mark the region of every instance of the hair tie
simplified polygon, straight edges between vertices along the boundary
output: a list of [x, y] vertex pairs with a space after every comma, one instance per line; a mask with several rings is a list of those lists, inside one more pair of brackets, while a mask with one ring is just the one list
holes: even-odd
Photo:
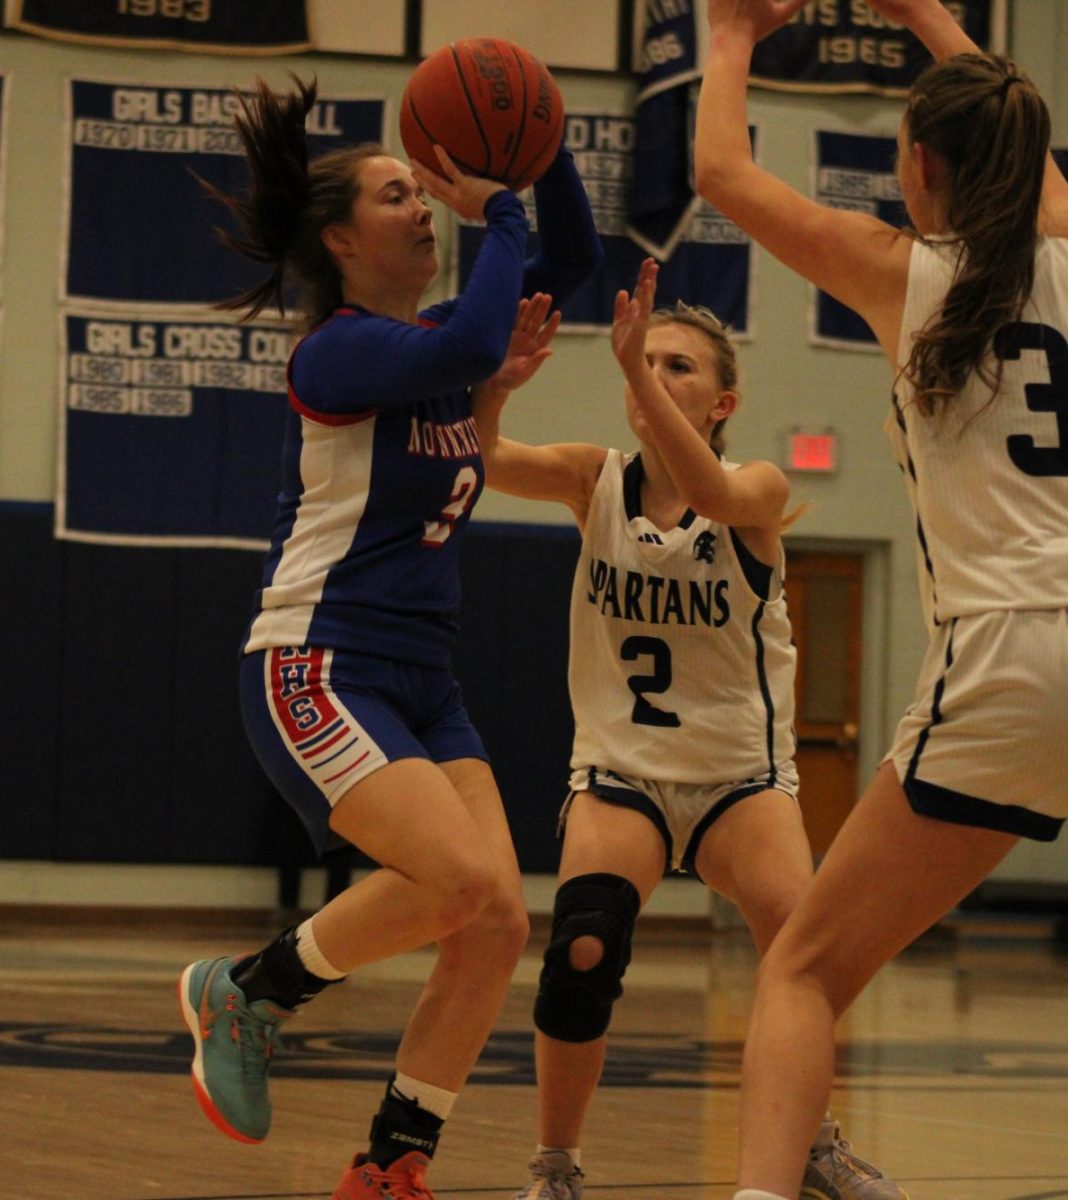
[[1010, 89], [1013, 84], [1022, 83], [1023, 81], [1019, 75], [1011, 74], [1005, 76], [1001, 83], [997, 93], [1002, 100], [1007, 96]]

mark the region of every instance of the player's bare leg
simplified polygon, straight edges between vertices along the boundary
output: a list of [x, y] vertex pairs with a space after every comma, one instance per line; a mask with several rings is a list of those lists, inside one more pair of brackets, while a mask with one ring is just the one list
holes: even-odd
[[[535, 1030], [535, 1044], [539, 1105], [539, 1148], [530, 1163], [531, 1181], [517, 1195], [542, 1194], [546, 1177], [557, 1174], [572, 1198], [581, 1194], [579, 1147], [583, 1122], [603, 1070], [608, 1038], [603, 1034], [587, 1040], [566, 1040]], [[611, 876], [630, 881], [643, 906], [661, 878], [665, 867], [665, 847], [660, 833], [648, 818], [637, 811], [605, 802], [588, 792], [575, 795], [568, 814], [559, 878], [560, 886], [584, 877]], [[592, 971], [601, 961], [605, 948], [599, 937], [585, 934], [574, 939], [568, 949], [569, 963], [577, 972]]]
[[738, 1184], [787, 1197], [797, 1197], [807, 1153], [825, 1110], [833, 1076], [834, 1023], [879, 968], [935, 922], [984, 879], [1018, 839], [1009, 834], [949, 824], [916, 815], [909, 806], [892, 765], [885, 764], [833, 842], [815, 878], [771, 946], [762, 965], [744, 1058], [742, 1097], [743, 1141]]

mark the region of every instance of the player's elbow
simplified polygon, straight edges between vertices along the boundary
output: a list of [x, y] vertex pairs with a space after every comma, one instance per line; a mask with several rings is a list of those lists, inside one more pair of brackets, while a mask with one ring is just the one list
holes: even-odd
[[729, 195], [731, 181], [734, 173], [725, 159], [707, 150], [696, 154], [694, 166], [696, 190], [701, 197], [719, 208], [725, 197]]

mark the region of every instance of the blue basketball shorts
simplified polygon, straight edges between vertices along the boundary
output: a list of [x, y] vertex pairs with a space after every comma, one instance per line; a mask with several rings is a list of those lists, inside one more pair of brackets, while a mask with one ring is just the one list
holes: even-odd
[[297, 810], [319, 854], [332, 842], [328, 821], [332, 808], [349, 788], [386, 764], [411, 757], [439, 763], [468, 757], [489, 761], [485, 748], [464, 707], [460, 688], [448, 670], [314, 647], [265, 649], [243, 656], [238, 680], [244, 726], [258, 760], [279, 793]]

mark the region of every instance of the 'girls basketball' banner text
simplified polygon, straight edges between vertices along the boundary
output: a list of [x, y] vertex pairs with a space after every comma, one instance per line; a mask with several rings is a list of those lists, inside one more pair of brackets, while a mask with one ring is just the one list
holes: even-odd
[[[60, 289], [64, 297], [169, 305], [211, 303], [243, 291], [263, 276], [263, 269], [222, 248], [211, 227], [228, 223], [225, 209], [205, 196], [193, 173], [228, 191], [245, 189], [248, 177], [241, 143], [232, 121], [239, 100], [228, 90], [72, 80], [68, 92], [68, 249]], [[312, 154], [364, 140], [381, 141], [385, 123], [385, 100], [322, 98], [317, 103], [308, 118]]]
[[[587, 190], [606, 257], [599, 271], [563, 304], [564, 330], [575, 332], [606, 331], [611, 324], [615, 293], [621, 288], [632, 289], [646, 251], [627, 235], [626, 198], [634, 167], [635, 120], [631, 117], [609, 113], [568, 113], [565, 136]], [[750, 276], [752, 256], [748, 237], [709, 205], [701, 201], [669, 259], [661, 265], [656, 303], [672, 304], [676, 299], [707, 306], [739, 336], [751, 334], [749, 319]], [[484, 234], [482, 226], [458, 225], [458, 289], [466, 283]], [[530, 255], [537, 249], [536, 218], [532, 189], [521, 194], [531, 221]]]
[[304, 0], [76, 0], [13, 0], [7, 24], [23, 31], [57, 39], [105, 45], [235, 53], [281, 54], [311, 48]]
[[[864, 91], [888, 94], [903, 94], [921, 69], [931, 62], [931, 55], [908, 30], [877, 12], [863, 0], [811, 0], [788, 23], [755, 46], [750, 77], [752, 84], [779, 89], [821, 92]], [[986, 51], [1004, 45], [1004, 31], [993, 27], [992, 0], [944, 0], [944, 5], [975, 42]]]
[[[814, 199], [828, 206], [867, 213], [897, 226], [904, 226], [908, 221], [895, 171], [896, 138], [817, 130], [814, 134]], [[813, 287], [810, 339], [814, 344], [840, 348], [879, 350], [878, 344], [869, 326], [857, 313]]]
[[261, 321], [245, 325], [179, 316], [149, 320], [69, 313], [62, 318], [60, 377], [60, 448], [56, 506], [56, 535], [75, 540], [132, 544], [265, 547], [274, 513], [287, 401], [285, 368], [290, 348], [289, 333], [279, 325]]

